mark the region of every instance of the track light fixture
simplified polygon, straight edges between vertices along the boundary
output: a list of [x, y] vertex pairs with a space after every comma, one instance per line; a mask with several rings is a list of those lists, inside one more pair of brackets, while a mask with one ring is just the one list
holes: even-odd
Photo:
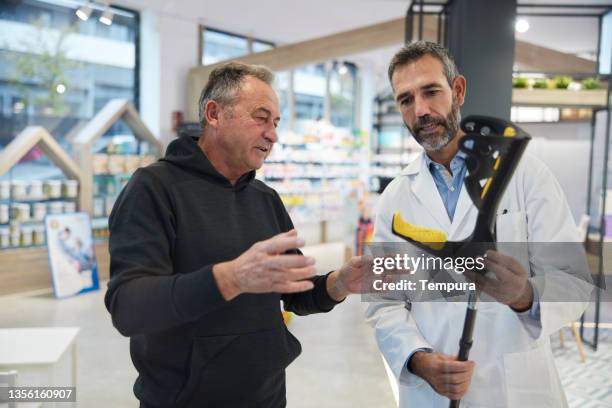
[[87, 21], [91, 15], [92, 11], [92, 7], [89, 1], [88, 2], [78, 8], [75, 13], [77, 17], [84, 21]]

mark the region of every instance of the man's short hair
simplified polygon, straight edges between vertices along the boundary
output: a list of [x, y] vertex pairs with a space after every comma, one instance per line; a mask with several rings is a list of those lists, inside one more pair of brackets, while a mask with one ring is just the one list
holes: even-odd
[[237, 61], [232, 61], [221, 65], [216, 68], [210, 73], [208, 81], [201, 93], [199, 100], [199, 119], [202, 130], [206, 125], [206, 119], [204, 113], [204, 109], [208, 101], [213, 100], [224, 107], [232, 107], [237, 101], [237, 97], [242, 85], [243, 79], [247, 76], [252, 76], [272, 86], [274, 79], [274, 75], [272, 71], [263, 65], [255, 65], [247, 64]]
[[426, 41], [416, 41], [401, 48], [392, 58], [388, 70], [388, 76], [392, 86], [392, 77], [396, 69], [400, 67], [416, 61], [426, 55], [430, 55], [438, 59], [441, 63], [443, 67], [443, 72], [448, 82], [449, 86], [452, 86], [452, 82], [459, 74], [459, 73], [453, 58], [448, 50], [437, 43]]

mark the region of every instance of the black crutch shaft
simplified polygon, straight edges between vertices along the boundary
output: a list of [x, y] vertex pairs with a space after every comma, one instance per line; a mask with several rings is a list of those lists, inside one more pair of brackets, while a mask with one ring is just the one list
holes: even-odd
[[[460, 341], [460, 346], [458, 356], [458, 361], [468, 361], [470, 350], [473, 343], [473, 332], [476, 320], [478, 303], [479, 297], [479, 293], [477, 292], [470, 292], [468, 302], [462, 334]], [[451, 400], [449, 407], [452, 408], [459, 408], [460, 400]]]

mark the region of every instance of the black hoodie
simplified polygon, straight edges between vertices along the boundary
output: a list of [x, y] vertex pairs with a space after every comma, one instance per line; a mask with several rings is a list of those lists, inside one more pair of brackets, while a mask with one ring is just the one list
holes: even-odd
[[130, 337], [131, 356], [139, 375], [133, 389], [144, 407], [285, 407], [285, 369], [301, 352], [300, 344], [284, 325], [280, 308], [281, 298], [286, 309], [301, 315], [331, 310], [336, 303], [328, 296], [325, 285], [327, 276], [314, 277], [314, 290], [294, 295], [266, 294], [243, 294], [228, 302], [221, 296], [212, 274], [214, 264], [234, 259], [257, 242], [294, 228], [277, 192], [254, 178], [254, 171], [242, 176], [234, 186], [215, 169], [192, 138], [182, 137], [169, 144], [165, 158], [135, 173], [118, 198], [109, 220], [111, 272], [105, 303], [119, 332]]

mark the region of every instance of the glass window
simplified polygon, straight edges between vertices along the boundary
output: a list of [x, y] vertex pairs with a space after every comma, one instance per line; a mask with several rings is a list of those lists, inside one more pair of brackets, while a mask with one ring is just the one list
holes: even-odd
[[281, 119], [279, 123], [279, 130], [287, 130], [291, 120], [290, 103], [289, 99], [292, 86], [291, 78], [291, 74], [289, 71], [275, 72], [275, 79], [274, 88], [279, 96], [280, 114]]
[[252, 52], [254, 53], [266, 51], [274, 48], [274, 44], [267, 42], [256, 40], [255, 39], [252, 43]]
[[248, 40], [244, 37], [209, 29], [205, 29], [203, 32], [203, 48], [202, 63], [203, 65], [212, 64], [221, 61], [239, 57], [240, 56], [248, 54]]
[[70, 146], [64, 138], [76, 125], [93, 117], [105, 103], [114, 98], [128, 99], [136, 105], [136, 34], [139, 30], [137, 12], [111, 8], [114, 14], [112, 25], [108, 27], [98, 21], [102, 9], [95, 8], [87, 21], [80, 20], [75, 14], [76, 6], [67, 6], [67, 2], [25, 0], [16, 2], [0, 2], [0, 95], [7, 103], [0, 126], [0, 149], [12, 140], [26, 125], [39, 125], [45, 127], [68, 151]]
[[213, 64], [217, 62], [236, 58], [251, 53], [266, 51], [274, 48], [274, 43], [257, 39], [253, 39], [251, 45], [251, 50], [249, 50], [249, 41], [245, 35], [235, 34], [213, 29], [207, 28], [201, 31], [203, 52], [201, 61], [202, 65]]
[[341, 63], [335, 62], [330, 73], [330, 94], [331, 120], [332, 124], [338, 127], [348, 128], [352, 129], [354, 122], [356, 91], [356, 69], [355, 65], [347, 62]]
[[324, 64], [319, 64], [315, 65], [308, 65], [297, 68], [294, 73], [295, 110], [296, 124], [296, 130], [299, 132], [305, 121], [316, 120], [321, 120], [324, 116], [324, 104], [326, 92], [326, 77]]

